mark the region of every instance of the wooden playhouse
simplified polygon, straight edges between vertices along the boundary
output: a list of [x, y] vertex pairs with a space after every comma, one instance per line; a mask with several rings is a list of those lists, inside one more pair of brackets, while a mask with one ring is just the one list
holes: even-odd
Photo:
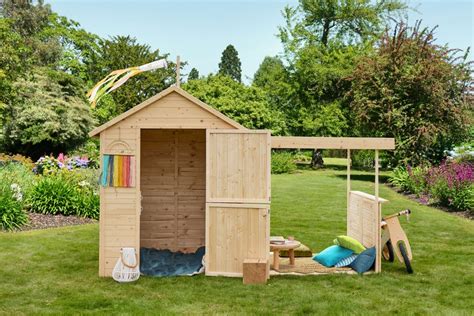
[[[143, 247], [191, 252], [202, 246], [206, 246], [205, 265], [206, 275], [242, 276], [242, 267], [244, 259], [258, 259], [268, 263], [269, 255], [270, 215], [270, 184], [271, 148], [322, 148], [357, 149], [375, 149], [394, 149], [393, 139], [365, 138], [271, 137], [269, 131], [247, 129], [178, 87], [171, 87], [92, 131], [89, 135], [99, 137], [102, 167], [104, 173], [104, 157], [127, 157], [123, 160], [129, 167], [121, 178], [100, 188], [100, 233], [99, 276], [110, 276], [122, 247], [133, 247], [138, 251]], [[355, 237], [367, 247], [373, 246], [380, 247], [380, 205], [384, 200], [378, 198], [378, 168], [376, 168], [376, 189], [375, 196], [351, 190], [348, 180], [348, 235]], [[380, 250], [378, 252], [376, 271], [380, 271]], [[116, 162], [115, 171], [121, 170]]]

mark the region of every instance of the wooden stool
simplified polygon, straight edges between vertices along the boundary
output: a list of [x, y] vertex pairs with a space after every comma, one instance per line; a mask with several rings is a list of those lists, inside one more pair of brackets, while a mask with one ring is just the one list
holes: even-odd
[[295, 263], [294, 249], [299, 247], [301, 244], [300, 242], [295, 240], [291, 241], [286, 240], [285, 244], [270, 244], [270, 249], [273, 253], [273, 269], [278, 271], [279, 269], [279, 262], [280, 258], [279, 254], [281, 250], [287, 250], [288, 252], [289, 257], [290, 261], [290, 265], [294, 265]]

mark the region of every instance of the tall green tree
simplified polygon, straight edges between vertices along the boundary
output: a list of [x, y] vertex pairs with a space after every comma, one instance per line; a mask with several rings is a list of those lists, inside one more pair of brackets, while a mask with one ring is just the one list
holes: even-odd
[[70, 94], [59, 81], [64, 79], [57, 77], [57, 73], [52, 73], [46, 76], [40, 73], [49, 73], [46, 69], [38, 70], [38, 72], [31, 75], [26, 79], [20, 79], [13, 84], [16, 94], [13, 107], [9, 108], [11, 119], [5, 123], [5, 149], [9, 152], [20, 153], [37, 159], [40, 155], [63, 152], [72, 149], [81, 144], [88, 138], [87, 134], [93, 126], [93, 121], [89, 111], [89, 107], [83, 96], [79, 96], [74, 92]]
[[188, 80], [194, 80], [199, 79], [199, 72], [196, 68], [192, 68], [188, 76]]
[[241, 62], [237, 51], [233, 45], [228, 45], [222, 53], [221, 61], [219, 64], [219, 74], [226, 75], [240, 83], [241, 81]]
[[271, 109], [269, 105], [264, 91], [257, 87], [248, 87], [232, 79], [228, 76], [220, 75], [210, 75], [197, 80], [189, 81], [182, 87], [187, 91], [204, 102], [210, 105], [234, 120], [246, 127], [252, 129], [271, 129], [272, 133], [277, 135], [284, 134], [286, 128], [284, 119], [280, 111]]
[[474, 103], [470, 91], [473, 87], [472, 64], [466, 60], [468, 52], [461, 56], [458, 51], [435, 45], [433, 30], [421, 29], [418, 23], [413, 29], [400, 23], [393, 33], [386, 32], [382, 37], [376, 52], [360, 60], [350, 77], [351, 88], [348, 96], [352, 115], [353, 129], [361, 136], [395, 137], [397, 145], [395, 151], [389, 155], [390, 161], [395, 165], [401, 163], [419, 164], [425, 162], [438, 162], [444, 157], [444, 151], [468, 138], [468, 131], [471, 124], [468, 111], [474, 109]]
[[[93, 81], [97, 82], [114, 70], [137, 66], [151, 62], [159, 59], [166, 58], [169, 54], [163, 54], [158, 50], [152, 50], [149, 45], [137, 43], [137, 39], [129, 36], [115, 36], [110, 39], [101, 41], [99, 50], [93, 53], [89, 67], [90, 74]], [[121, 113], [135, 106], [165, 89], [175, 82], [175, 64], [168, 61], [168, 68], [145, 72], [133, 77], [124, 85], [110, 94], [117, 108], [115, 113]], [[99, 101], [98, 108], [102, 106]]]

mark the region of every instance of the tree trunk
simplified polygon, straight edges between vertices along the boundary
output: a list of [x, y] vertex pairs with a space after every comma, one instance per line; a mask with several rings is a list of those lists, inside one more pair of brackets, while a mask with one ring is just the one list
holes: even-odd
[[324, 166], [324, 162], [322, 154], [322, 151], [319, 149], [314, 149], [313, 152], [312, 156], [311, 167], [316, 169], [321, 168]]

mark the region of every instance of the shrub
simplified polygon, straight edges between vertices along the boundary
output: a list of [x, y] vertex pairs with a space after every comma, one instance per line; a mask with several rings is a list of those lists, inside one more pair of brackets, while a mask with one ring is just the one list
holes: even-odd
[[474, 209], [474, 167], [468, 163], [444, 162], [438, 167], [429, 168], [426, 178], [427, 188], [428, 193], [440, 204], [461, 211]]
[[28, 218], [27, 214], [23, 210], [23, 203], [13, 196], [16, 194], [10, 190], [6, 188], [2, 188], [0, 191], [0, 224], [1, 228], [7, 230], [11, 230], [15, 228], [19, 228], [28, 222]]
[[99, 141], [95, 139], [89, 139], [86, 143], [72, 151], [73, 152], [69, 152], [69, 156], [75, 156], [87, 158], [89, 161], [88, 167], [91, 168], [98, 168], [99, 166], [100, 151], [99, 148]]
[[28, 157], [19, 154], [13, 155], [9, 155], [2, 153], [0, 153], [0, 166], [2, 166], [6, 165], [10, 163], [18, 163], [28, 167], [33, 167], [33, 161]]
[[34, 176], [29, 168], [17, 162], [13, 162], [10, 160], [0, 167], [0, 226], [2, 229], [11, 230], [15, 228], [18, 228], [27, 223], [28, 217], [26, 213], [23, 209], [25, 196], [27, 196], [29, 192], [28, 192], [33, 182]]
[[75, 215], [89, 217], [97, 219], [99, 214], [99, 198], [93, 187], [85, 179], [78, 182], [81, 178], [74, 173], [63, 171], [57, 173], [44, 176], [33, 188], [31, 196], [29, 200], [29, 204], [31, 211], [44, 214], [50, 214]]
[[393, 170], [392, 174], [388, 181], [397, 187], [404, 192], [408, 192], [413, 193], [419, 195], [426, 190], [426, 175], [427, 169], [423, 167], [415, 167], [413, 168], [409, 166], [405, 167], [399, 166]]
[[294, 160], [294, 158], [292, 154], [288, 152], [274, 152], [272, 153], [271, 162], [271, 172], [275, 174], [290, 173], [295, 171], [296, 169], [296, 164]]
[[373, 151], [365, 150], [355, 150], [357, 151], [352, 151], [351, 154], [352, 166], [357, 168], [373, 168], [374, 166], [374, 162], [375, 158], [374, 153]]
[[31, 170], [30, 166], [14, 162], [10, 162], [0, 167], [0, 185], [7, 187], [11, 187], [11, 185], [19, 186], [21, 188], [21, 192], [25, 200], [28, 196], [30, 192], [33, 185], [37, 178]]

